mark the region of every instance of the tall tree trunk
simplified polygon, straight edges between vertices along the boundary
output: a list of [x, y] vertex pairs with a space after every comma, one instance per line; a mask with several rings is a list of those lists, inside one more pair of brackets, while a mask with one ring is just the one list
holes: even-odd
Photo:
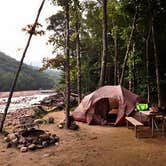
[[77, 63], [77, 86], [78, 100], [78, 104], [80, 103], [82, 98], [81, 85], [81, 66], [80, 51], [80, 36], [79, 32], [80, 26], [80, 22], [79, 18], [80, 20], [79, 13], [79, 0], [76, 0], [74, 1], [76, 13], [76, 21], [75, 30], [77, 35], [76, 38], [76, 47]]
[[151, 26], [152, 30], [151, 28], [152, 32], [153, 48], [154, 52], [155, 68], [156, 77], [157, 91], [158, 106], [161, 106], [161, 101], [160, 86], [160, 79], [159, 75], [158, 62], [157, 48], [156, 43], [155, 33], [154, 24], [154, 12], [151, 6], [151, 1], [148, 0], [148, 5], [151, 19], [152, 23], [152, 28]]
[[158, 106], [161, 106], [161, 98], [160, 95], [161, 97], [160, 90], [160, 79], [159, 75], [158, 62], [157, 48], [156, 45], [155, 33], [154, 26], [154, 19], [152, 15], [152, 32], [153, 46], [154, 52], [155, 66], [156, 79], [157, 87], [157, 94], [158, 102]]
[[133, 64], [135, 52], [135, 43], [133, 43], [133, 47], [131, 52], [132, 53], [128, 55], [130, 55], [128, 59], [129, 75], [128, 73], [129, 81], [129, 90], [132, 91], [133, 91], [133, 73], [134, 75], [133, 68]]
[[[120, 65], [119, 58], [119, 54], [117, 52], [117, 61], [116, 59], [117, 65], [117, 84], [120, 84]], [[118, 49], [118, 44], [117, 46], [117, 51]]]
[[129, 90], [132, 91], [132, 67], [131, 60], [129, 60], [129, 64], [128, 68], [129, 66], [129, 71], [128, 75], [129, 79], [128, 82], [129, 86]]
[[102, 37], [103, 47], [102, 52], [101, 67], [100, 78], [99, 82], [99, 86], [101, 86], [105, 84], [106, 69], [107, 53], [107, 0], [103, 0], [102, 5], [103, 3], [103, 12], [102, 27], [103, 33]]
[[66, 61], [65, 72], [66, 76], [65, 74], [66, 78], [65, 76], [66, 86], [65, 104], [66, 120], [66, 127], [68, 130], [70, 123], [69, 119], [70, 113], [70, 107], [69, 109], [70, 101], [70, 65], [68, 64], [70, 64], [69, 60], [70, 62], [69, 49], [69, 0], [66, 0], [65, 5], [65, 9], [66, 25], [66, 47], [65, 54], [66, 58], [65, 56]]
[[148, 33], [145, 39], [145, 49], [146, 53], [145, 51], [146, 55], [146, 77], [147, 91], [147, 98], [149, 104], [150, 101], [150, 91], [149, 76], [149, 40], [151, 32], [151, 28], [152, 30], [151, 25], [149, 25], [149, 28]]
[[118, 53], [117, 40], [117, 32], [115, 29], [114, 38], [114, 54], [115, 52], [114, 59], [114, 85], [117, 85], [118, 80], [117, 76], [118, 70]]
[[76, 46], [77, 60], [77, 84], [78, 98], [78, 105], [81, 101], [82, 96], [81, 93], [81, 67], [80, 52], [80, 44], [79, 33], [79, 29], [77, 24], [76, 26], [76, 31], [77, 35], [76, 42]]
[[15, 90], [15, 87], [20, 73], [22, 66], [25, 56], [30, 44], [31, 39], [35, 31], [36, 26], [38, 22], [39, 17], [42, 9], [45, 2], [45, 0], [43, 0], [39, 8], [35, 21], [33, 25], [30, 33], [29, 36], [25, 49], [24, 49], [22, 57], [18, 67], [17, 74], [16, 72], [15, 78], [12, 84], [9, 95], [6, 106], [4, 112], [1, 123], [0, 128], [0, 132], [2, 132], [4, 123], [5, 121], [8, 110], [8, 109], [10, 105], [14, 90]]
[[132, 38], [135, 28], [136, 21], [137, 15], [137, 7], [136, 10], [133, 20], [132, 27], [129, 39], [127, 46], [127, 47], [124, 60], [123, 64], [122, 69], [120, 80], [120, 85], [122, 85], [124, 80], [124, 75], [126, 67], [126, 65], [129, 53], [131, 44]]
[[135, 91], [136, 82], [135, 84], [136, 81], [136, 75], [135, 62], [135, 54], [133, 57], [133, 83], [132, 92], [136, 92]]

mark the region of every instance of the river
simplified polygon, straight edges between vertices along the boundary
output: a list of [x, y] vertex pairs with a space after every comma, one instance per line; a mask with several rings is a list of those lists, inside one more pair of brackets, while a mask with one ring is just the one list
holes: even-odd
[[[55, 92], [47, 91], [42, 92], [42, 91], [35, 94], [30, 95], [27, 93], [28, 94], [27, 96], [24, 90], [21, 94], [21, 92], [19, 93], [20, 95], [18, 96], [16, 95], [13, 97], [12, 98], [10, 106], [8, 110], [8, 112], [12, 112], [18, 109], [27, 108], [31, 107], [32, 105], [36, 105], [40, 103], [40, 101], [44, 99], [44, 98], [49, 96], [55, 94]], [[0, 113], [4, 112], [4, 111], [8, 97], [1, 97], [0, 100]], [[27, 92], [29, 92], [28, 90]], [[21, 95], [22, 94], [24, 95]]]

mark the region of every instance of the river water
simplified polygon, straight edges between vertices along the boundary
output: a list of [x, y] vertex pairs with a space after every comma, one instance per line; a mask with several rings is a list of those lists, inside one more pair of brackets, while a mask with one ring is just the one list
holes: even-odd
[[[49, 96], [54, 94], [52, 93], [42, 93], [44, 94], [40, 93], [42, 94], [36, 94], [29, 96], [25, 96], [13, 97], [11, 101], [10, 108], [9, 106], [8, 112], [12, 112], [18, 109], [27, 108], [31, 107], [32, 105], [36, 105], [40, 103], [40, 101], [44, 99], [44, 98]], [[4, 112], [4, 111], [6, 104], [8, 98], [4, 97], [5, 98], [0, 98], [0, 113]]]

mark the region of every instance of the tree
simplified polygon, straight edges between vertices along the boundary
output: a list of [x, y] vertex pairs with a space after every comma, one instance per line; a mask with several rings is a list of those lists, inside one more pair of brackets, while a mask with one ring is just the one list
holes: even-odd
[[[113, 0], [107, 2], [107, 53], [106, 68], [104, 74], [104, 84], [115, 84], [119, 83], [119, 71], [123, 71], [121, 77], [123, 86], [128, 87], [128, 86], [137, 93], [146, 98], [146, 93], [147, 79], [145, 79], [146, 71], [146, 53], [144, 48], [147, 37], [148, 31], [150, 25], [149, 21], [149, 17], [147, 1], [139, 0], [141, 1], [127, 0], [121, 1]], [[96, 89], [97, 85], [101, 80], [101, 66], [101, 56], [103, 59], [104, 41], [102, 37], [104, 30], [101, 25], [104, 16], [102, 7], [104, 0], [92, 0], [88, 1], [83, 1], [80, 3], [83, 17], [78, 21], [82, 20], [77, 31], [77, 22], [77, 10], [74, 9], [74, 0], [70, 5], [70, 49], [71, 53], [70, 66], [70, 80], [72, 83], [70, 88], [76, 92], [77, 86], [78, 67], [76, 67], [78, 63], [77, 55], [78, 45], [76, 46], [77, 37], [79, 37], [79, 44], [81, 55], [81, 59], [82, 92], [86, 94]], [[158, 14], [155, 17], [154, 27], [155, 29], [157, 50], [158, 55], [159, 71], [162, 85], [166, 85], [165, 80], [164, 55], [165, 50], [164, 48], [165, 38], [164, 38], [166, 23], [164, 22], [165, 2], [159, 0], [155, 0], [161, 3], [162, 17]], [[56, 17], [55, 22], [57, 26], [54, 26], [55, 34], [57, 34], [52, 41], [64, 51], [65, 47], [65, 26], [59, 26], [61, 25], [65, 25], [65, 15], [62, 17]], [[149, 47], [149, 85], [151, 97], [156, 96], [151, 93], [156, 93], [155, 85], [151, 81], [154, 77], [153, 70], [154, 65], [152, 53], [153, 47], [153, 43], [149, 35], [149, 43], [147, 47]], [[57, 23], [60, 19], [63, 24]], [[130, 49], [134, 46], [134, 52]], [[158, 12], [156, 5], [153, 5]], [[65, 13], [62, 10], [61, 15]], [[133, 54], [132, 57], [129, 55]], [[158, 19], [161, 21], [156, 21]], [[57, 63], [58, 59], [56, 59]]]
[[59, 51], [64, 52], [65, 48], [65, 30], [66, 24], [64, 11], [63, 10], [61, 11], [61, 10], [59, 11], [55, 14], [51, 16], [47, 19], [47, 21], [48, 27], [47, 25], [47, 30], [51, 31], [53, 33], [49, 36], [48, 43], [51, 44], [53, 47], [53, 53], [55, 53]]
[[122, 69], [120, 80], [120, 85], [123, 85], [124, 75], [125, 70], [126, 66], [126, 64], [128, 57], [130, 49], [132, 38], [135, 28], [136, 21], [137, 15], [137, 6], [136, 9], [135, 14], [133, 20], [132, 27], [130, 35], [127, 46], [125, 55], [123, 64]]
[[69, 0], [66, 0], [65, 3], [65, 10], [66, 26], [66, 46], [65, 50], [66, 66], [65, 64], [66, 70], [65, 74], [66, 78], [66, 96], [65, 98], [66, 106], [65, 110], [66, 108], [66, 128], [69, 128], [70, 123], [69, 121], [70, 109], [69, 104], [70, 106], [70, 63], [69, 58], [70, 60], [69, 53], [69, 38], [70, 40], [69, 31]]
[[[65, 49], [61, 51], [64, 51], [65, 63], [65, 83], [66, 87], [65, 92], [65, 105], [66, 123], [66, 128], [68, 129], [70, 125], [69, 117], [70, 115], [70, 51], [70, 39], [69, 22], [69, 8], [70, 0], [51, 0], [54, 5], [58, 5], [62, 6], [63, 9], [65, 14], [63, 18], [63, 11], [62, 11], [60, 16], [61, 16], [60, 24], [58, 24], [60, 23], [55, 21], [57, 21], [54, 17], [56, 16], [50, 17], [52, 18], [48, 20], [52, 22], [48, 28], [53, 29], [53, 31], [55, 26], [58, 30], [60, 30], [57, 34], [55, 30], [55, 35], [57, 35], [59, 38], [58, 42], [57, 41], [54, 35], [50, 41], [53, 45], [57, 44], [60, 41], [60, 46], [63, 46], [61, 47]], [[57, 59], [58, 58], [54, 58], [52, 61], [53, 63], [50, 65], [54, 64], [54, 59], [56, 63]], [[61, 35], [61, 33], [64, 38], [64, 41], [62, 38], [62, 41], [59, 35]], [[58, 25], [60, 25], [61, 26], [59, 28]], [[64, 27], [64, 29], [60, 28], [63, 27]], [[64, 18], [66, 19], [63, 19]], [[49, 60], [48, 61], [49, 63]]]
[[149, 25], [149, 29], [147, 34], [145, 38], [145, 47], [146, 61], [146, 73], [147, 87], [147, 99], [149, 103], [150, 101], [150, 88], [149, 73], [149, 40], [151, 32], [151, 25]]
[[105, 84], [106, 70], [107, 54], [107, 0], [103, 0], [102, 3], [103, 14], [102, 23], [102, 31], [103, 29], [102, 42], [103, 43], [102, 46], [103, 46], [102, 51], [101, 66], [100, 78], [99, 82], [99, 86], [101, 86]]
[[158, 60], [157, 50], [156, 39], [155, 35], [154, 20], [154, 15], [155, 15], [154, 11], [155, 13], [154, 9], [151, 4], [152, 2], [149, 0], [148, 1], [148, 2], [150, 13], [152, 25], [151, 27], [152, 29], [151, 28], [152, 32], [153, 50], [154, 52], [155, 68], [156, 80], [157, 89], [157, 93], [158, 105], [161, 106], [161, 100], [160, 85], [160, 79], [159, 75]]
[[152, 32], [153, 46], [154, 52], [155, 66], [156, 79], [157, 87], [157, 91], [158, 105], [161, 106], [161, 98], [160, 95], [161, 97], [160, 92], [160, 79], [159, 75], [158, 62], [157, 48], [156, 43], [155, 35], [154, 24], [154, 19], [152, 15]]
[[81, 18], [80, 7], [79, 0], [74, 0], [73, 10], [74, 18], [73, 23], [74, 21], [75, 30], [76, 38], [75, 42], [76, 44], [76, 48], [77, 64], [77, 85], [78, 101], [78, 105], [81, 101], [82, 96], [81, 87], [81, 65], [80, 50], [80, 31], [79, 33], [81, 24], [80, 22]]

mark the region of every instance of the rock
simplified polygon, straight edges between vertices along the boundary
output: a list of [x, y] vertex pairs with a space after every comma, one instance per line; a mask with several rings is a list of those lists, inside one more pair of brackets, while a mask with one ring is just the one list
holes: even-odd
[[58, 146], [59, 144], [59, 142], [56, 142], [55, 145]]
[[10, 148], [12, 145], [9, 141], [6, 146], [6, 148]]
[[37, 149], [41, 149], [45, 147], [42, 145], [36, 145], [36, 146]]
[[35, 119], [34, 122], [35, 125], [37, 125], [38, 129], [41, 124], [46, 124], [46, 120], [44, 119]]
[[59, 142], [59, 138], [56, 134], [52, 134], [48, 131], [45, 131], [33, 128], [27, 128], [29, 129], [24, 129], [14, 133], [10, 134], [4, 138], [4, 141], [7, 142], [7, 148], [12, 147], [17, 147], [15, 148], [20, 149], [21, 152], [25, 152], [29, 150], [41, 149], [50, 145], [54, 145], [54, 144], [58, 145], [57, 142]]
[[17, 123], [12, 123], [13, 126], [17, 126]]
[[28, 146], [28, 149], [31, 150], [35, 150], [36, 149], [36, 145], [34, 144], [32, 144]]
[[54, 141], [59, 142], [60, 138], [57, 136], [53, 138], [56, 140]]
[[26, 140], [25, 138], [21, 136], [22, 137], [20, 137], [18, 142], [21, 144], [23, 144], [27, 141]]
[[50, 139], [50, 144], [56, 144], [54, 143], [59, 142], [59, 137], [56, 136], [54, 137], [51, 136]]
[[64, 127], [62, 126], [64, 125], [60, 124], [57, 126], [61, 129]]
[[20, 149], [25, 146], [24, 145], [24, 144], [20, 144], [16, 147], [19, 149]]
[[7, 137], [9, 133], [10, 132], [4, 131], [3, 133], [5, 137]]
[[53, 138], [52, 140], [51, 138], [49, 144], [55, 144], [56, 142], [57, 141]]
[[64, 125], [65, 123], [65, 119], [61, 119], [63, 120], [60, 120], [59, 124], [60, 124]]
[[40, 135], [39, 137], [43, 140], [49, 140], [50, 138], [49, 134], [45, 134], [47, 133]]
[[61, 130], [65, 125], [65, 119], [61, 120], [60, 119], [58, 126]]
[[11, 144], [17, 145], [18, 143], [18, 139], [16, 138], [11, 141], [13, 143]]
[[53, 135], [49, 132], [46, 132], [46, 134], [48, 134], [49, 136]]
[[22, 152], [27, 152], [28, 150], [28, 148], [26, 147], [21, 147], [20, 150]]
[[6, 142], [10, 142], [10, 138], [8, 137], [4, 137], [4, 141]]
[[38, 140], [37, 138], [37, 143], [38, 145], [42, 145], [42, 139], [40, 137]]
[[48, 120], [48, 122], [49, 124], [54, 123], [54, 118], [53, 117], [49, 117]]
[[42, 141], [42, 143], [43, 147], [47, 147], [48, 146], [48, 142], [46, 141]]
[[43, 157], [49, 157], [51, 155], [49, 154], [44, 154]]
[[12, 124], [12, 122], [8, 122], [7, 125], [7, 126], [11, 126]]
[[97, 139], [97, 136], [95, 136], [93, 137], [89, 138], [92, 140]]
[[12, 134], [8, 134], [9, 139], [12, 140], [17, 138], [15, 134], [13, 132]]
[[33, 140], [33, 138], [29, 137], [27, 139], [26, 137], [24, 144], [28, 145], [32, 144]]
[[39, 143], [39, 142], [36, 137], [32, 142], [32, 144], [36, 144], [35, 145]]

